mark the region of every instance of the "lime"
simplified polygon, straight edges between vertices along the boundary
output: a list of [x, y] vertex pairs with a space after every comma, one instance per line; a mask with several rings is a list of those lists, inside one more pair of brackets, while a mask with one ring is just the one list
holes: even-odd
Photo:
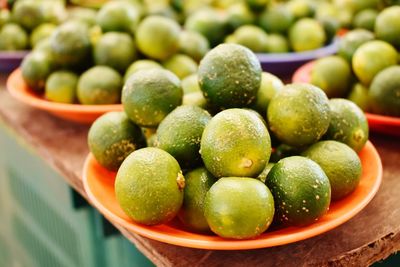
[[290, 84], [279, 90], [269, 103], [267, 115], [269, 125], [271, 130], [279, 140], [286, 144], [297, 147], [309, 145], [319, 140], [325, 133], [329, 127], [330, 117], [329, 103], [326, 94], [320, 88], [307, 84]]
[[117, 171], [124, 159], [135, 150], [146, 146], [146, 142], [141, 130], [138, 126], [131, 122], [124, 112], [108, 112], [97, 119], [90, 128], [88, 135], [88, 143], [90, 151], [99, 163], [104, 167], [112, 171]]
[[51, 74], [48, 78], [46, 82], [45, 89], [45, 96], [48, 100], [56, 102], [65, 103], [74, 103], [76, 96], [77, 85], [78, 81], [78, 77], [75, 73], [68, 71], [64, 71], [56, 71]]
[[395, 46], [400, 46], [400, 42], [399, 38], [400, 32], [400, 23], [399, 19], [400, 15], [400, 6], [393, 6], [385, 9], [380, 13], [376, 19], [375, 27], [375, 31], [377, 38], [388, 42]]
[[343, 37], [339, 43], [338, 51], [338, 55], [342, 56], [344, 58], [351, 63], [353, 55], [357, 49], [359, 47], [363, 44], [374, 39], [374, 34], [371, 32], [364, 29], [356, 29], [349, 32]]
[[185, 175], [184, 199], [181, 211], [178, 215], [179, 218], [184, 224], [187, 227], [191, 230], [198, 232], [205, 232], [210, 231], [208, 224], [204, 216], [204, 201], [207, 193], [211, 187], [216, 181], [217, 179], [209, 172], [203, 167], [192, 170]]
[[180, 35], [179, 42], [179, 50], [180, 52], [189, 56], [195, 60], [200, 61], [209, 50], [210, 49], [208, 40], [204, 36], [197, 32], [189, 31], [183, 31]]
[[212, 231], [218, 235], [225, 238], [242, 239], [253, 238], [263, 233], [269, 226], [272, 222], [274, 214], [274, 200], [270, 191], [262, 182], [256, 179], [248, 178], [229, 177], [222, 178], [212, 185], [205, 198], [204, 213], [206, 219]]
[[276, 220], [288, 226], [301, 226], [310, 224], [318, 220], [328, 211], [331, 199], [331, 187], [327, 176], [318, 164], [308, 158], [297, 156], [291, 156], [283, 159], [276, 163], [269, 173], [266, 180], [266, 184], [271, 191], [275, 201]]
[[285, 53], [289, 52], [289, 45], [288, 41], [283, 35], [277, 34], [269, 34], [268, 36], [266, 49], [268, 53]]
[[292, 14], [285, 5], [277, 5], [267, 9], [260, 15], [259, 20], [260, 25], [266, 32], [271, 33], [286, 33], [291, 25], [293, 24], [294, 18]]
[[97, 24], [101, 27], [104, 32], [113, 31], [121, 31], [133, 34], [135, 31], [141, 16], [140, 11], [137, 6], [133, 5], [126, 1], [109, 1], [108, 3], [104, 4], [97, 14], [96, 20]]
[[43, 18], [40, 9], [40, 2], [35, 0], [27, 0], [23, 1], [16, 1], [12, 8], [12, 21], [18, 24], [28, 31], [32, 30], [43, 22]]
[[265, 116], [268, 108], [268, 106], [271, 100], [275, 95], [284, 85], [282, 81], [276, 76], [272, 74], [265, 72], [262, 73], [261, 83], [257, 96], [256, 101], [254, 104], [253, 108], [261, 114]]
[[201, 139], [204, 129], [212, 117], [208, 112], [196, 106], [179, 106], [165, 117], [165, 118], [160, 124], [157, 129], [158, 147], [168, 152], [179, 162], [180, 166], [187, 168], [192, 168], [198, 166], [201, 162], [201, 157], [199, 153]]
[[350, 65], [346, 60], [339, 56], [329, 56], [316, 60], [311, 72], [311, 78], [310, 83], [322, 89], [326, 93], [329, 98], [336, 97], [342, 97], [346, 95], [349, 89], [350, 85], [351, 75], [352, 75]]
[[9, 10], [7, 9], [0, 9], [0, 28], [4, 26], [7, 23], [11, 22], [11, 15]]
[[382, 70], [390, 66], [397, 64], [397, 54], [396, 50], [393, 46], [386, 42], [377, 40], [365, 43], [358, 48], [354, 54], [352, 61], [353, 70], [358, 78], [363, 84], [368, 85], [371, 83], [376, 74], [377, 74]]
[[24, 29], [19, 26], [19, 25], [12, 23], [6, 23], [0, 30], [0, 50], [24, 50], [28, 45], [28, 36]]
[[271, 145], [269, 133], [263, 121], [253, 112], [241, 109], [228, 109], [219, 113], [213, 117], [206, 127], [202, 135], [200, 151], [203, 161], [206, 167], [214, 176], [219, 177], [235, 176], [242, 177], [255, 177], [260, 174], [268, 162], [271, 152]]
[[192, 58], [186, 55], [182, 54], [175, 54], [168, 59], [163, 62], [163, 66], [168, 70], [169, 70], [175, 74], [178, 78], [182, 79], [188, 76], [197, 72], [198, 65], [197, 64]]
[[242, 2], [237, 2], [239, 3], [232, 4], [227, 10], [227, 20], [230, 27], [230, 28], [234, 30], [241, 26], [250, 24], [254, 24], [256, 17], [255, 15], [249, 8], [246, 4]]
[[134, 151], [123, 162], [118, 171], [115, 182], [115, 191], [116, 197], [121, 207], [128, 216], [136, 222], [148, 225], [154, 225], [166, 223], [174, 218], [177, 214], [182, 206], [183, 200], [184, 177], [176, 160], [166, 152], [160, 149], [154, 148], [145, 148]]
[[354, 84], [347, 98], [359, 106], [364, 112], [369, 111], [370, 107], [368, 96], [368, 88], [361, 84], [362, 83], [357, 83], [355, 84]]
[[118, 72], [111, 68], [106, 66], [94, 66], [83, 73], [79, 79], [77, 89], [77, 95], [78, 99], [81, 104], [90, 105], [109, 104], [113, 104], [118, 103], [120, 99], [122, 83], [122, 79]]
[[304, 18], [299, 20], [293, 24], [289, 31], [289, 37], [290, 43], [294, 51], [298, 52], [316, 49], [322, 47], [326, 40], [326, 35], [324, 29], [321, 24], [317, 21], [313, 19], [308, 18]]
[[349, 0], [350, 7], [351, 7], [354, 13], [356, 13], [362, 10], [367, 9], [377, 9], [379, 0]]
[[94, 48], [94, 60], [97, 65], [105, 65], [117, 70], [120, 72], [124, 72], [128, 67], [136, 58], [136, 51], [134, 42], [130, 35], [126, 33], [112, 32], [108, 32], [103, 35], [96, 44]]
[[32, 32], [30, 38], [30, 43], [31, 47], [35, 47], [41, 40], [51, 37], [50, 36], [55, 30], [57, 26], [54, 24], [48, 23], [44, 23], [35, 28]]
[[338, 200], [348, 195], [355, 190], [360, 180], [362, 169], [361, 162], [357, 154], [348, 146], [342, 143], [335, 141], [321, 141], [314, 144], [301, 154], [309, 158], [317, 163], [325, 173], [329, 179], [331, 187], [331, 196], [332, 200]]
[[77, 7], [70, 7], [68, 10], [68, 19], [71, 20], [79, 20], [89, 25], [89, 26], [93, 26], [96, 25], [96, 18], [97, 14], [96, 10], [92, 9], [93, 8]]
[[206, 109], [210, 107], [209, 106], [202, 92], [191, 92], [193, 93], [188, 93], [184, 94], [182, 104], [183, 105], [195, 106]]
[[375, 113], [392, 116], [400, 116], [400, 66], [396, 65], [385, 69], [377, 74], [372, 82], [369, 92], [369, 98], [371, 106], [371, 110]]
[[256, 26], [252, 25], [245, 25], [240, 27], [233, 33], [234, 37], [235, 43], [242, 45], [248, 48], [253, 51], [253, 52], [258, 53], [266, 52], [268, 43], [268, 35], [260, 28]]
[[248, 49], [242, 46], [234, 44], [222, 44], [211, 50], [200, 62], [198, 73], [199, 83], [206, 98], [214, 105], [221, 108], [239, 107], [248, 106], [254, 102], [260, 86], [261, 78], [261, 66], [256, 56]]
[[378, 15], [378, 11], [374, 9], [366, 9], [359, 12], [354, 16], [353, 21], [353, 27], [356, 28], [362, 28], [366, 29], [370, 31], [374, 31], [374, 27], [376, 19]]
[[136, 42], [139, 49], [142, 53], [151, 58], [163, 60], [174, 54], [179, 48], [180, 25], [171, 19], [159, 16], [151, 16], [146, 18], [140, 23], [136, 32]]
[[314, 5], [312, 1], [308, 0], [291, 0], [286, 4], [288, 9], [293, 15], [296, 19], [307, 17], [311, 17], [313, 14], [315, 10], [314, 9]]
[[201, 92], [201, 90], [198, 82], [198, 78], [197, 74], [193, 74], [184, 78], [181, 83], [184, 94], [186, 94], [196, 92]]
[[151, 68], [153, 69], [141, 70], [133, 73], [124, 85], [122, 93], [122, 102], [125, 111], [131, 120], [140, 126], [149, 127], [156, 127], [166, 116], [170, 112], [182, 103], [183, 92], [181, 87], [179, 78], [171, 72], [160, 68]]
[[126, 82], [129, 77], [135, 72], [139, 70], [155, 68], [162, 68], [162, 66], [157, 62], [152, 60], [146, 59], [141, 59], [143, 60], [138, 60], [132, 63], [127, 69], [124, 76], [124, 82]]
[[361, 150], [367, 141], [369, 136], [368, 123], [364, 113], [357, 105], [350, 101], [345, 99], [330, 99], [329, 104], [331, 111], [331, 120], [329, 128], [326, 134], [326, 139], [336, 140], [346, 144], [352, 148], [357, 152]]
[[53, 70], [53, 63], [50, 54], [44, 51], [34, 51], [27, 55], [22, 62], [21, 65], [22, 76], [24, 80], [31, 89], [38, 91], [44, 89], [46, 80], [47, 78]]

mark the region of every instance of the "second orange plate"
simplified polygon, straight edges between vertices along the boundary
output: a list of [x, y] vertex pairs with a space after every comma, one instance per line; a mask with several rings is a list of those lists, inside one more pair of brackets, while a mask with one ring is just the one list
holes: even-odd
[[111, 111], [122, 111], [123, 109], [121, 104], [104, 105], [93, 105], [71, 104], [58, 103], [49, 101], [34, 93], [23, 80], [21, 70], [17, 69], [11, 73], [7, 81], [7, 89], [12, 96], [23, 103], [35, 108], [43, 110], [61, 118], [71, 121], [82, 123], [91, 123], [100, 116], [105, 113]]
[[372, 199], [377, 192], [381, 183], [382, 177], [382, 167], [380, 158], [374, 146], [369, 141], [359, 154], [362, 164], [363, 169], [360, 183], [355, 191], [350, 195], [344, 199], [331, 204], [329, 212], [317, 222], [311, 225], [304, 227], [290, 227], [274, 231], [266, 232], [257, 238], [248, 240], [234, 240], [226, 239], [213, 235], [198, 234], [187, 231], [178, 223], [174, 221], [168, 224], [156, 226], [147, 226], [136, 223], [127, 217], [117, 202], [114, 190], [114, 182], [116, 173], [108, 171], [99, 165], [90, 153], [86, 159], [83, 172], [83, 179], [84, 187], [91, 203], [107, 218], [111, 221], [121, 225], [130, 231], [148, 238], [175, 245], [194, 248], [204, 249], [227, 250], [239, 250], [263, 248], [288, 244], [312, 237], [328, 231], [344, 223], [350, 219], [363, 209]]

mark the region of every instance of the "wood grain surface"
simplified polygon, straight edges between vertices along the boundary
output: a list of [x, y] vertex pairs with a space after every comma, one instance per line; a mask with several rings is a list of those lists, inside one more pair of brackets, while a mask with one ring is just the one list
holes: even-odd
[[[383, 163], [383, 183], [377, 195], [367, 207], [350, 221], [331, 231], [307, 240], [284, 246], [263, 249], [243, 251], [216, 251], [185, 248], [166, 244], [144, 238], [128, 232], [119, 225], [115, 225], [129, 240], [136, 244], [138, 248], [158, 266], [298, 266], [366, 266], [374, 262], [385, 258], [394, 252], [400, 250], [400, 141], [398, 137], [394, 137], [372, 134], [370, 139], [377, 148]], [[42, 157], [57, 171], [63, 175], [68, 183], [86, 198], [81, 179], [81, 171], [84, 159], [88, 152], [86, 141], [88, 126], [79, 125], [56, 118], [41, 111], [32, 109], [14, 100], [5, 89], [5, 76], [0, 76], [0, 120], [15, 134], [20, 136]]]

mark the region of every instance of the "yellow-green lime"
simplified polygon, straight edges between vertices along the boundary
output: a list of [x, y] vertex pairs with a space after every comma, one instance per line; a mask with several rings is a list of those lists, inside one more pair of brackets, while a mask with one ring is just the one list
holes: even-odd
[[94, 66], [83, 73], [80, 77], [78, 82], [77, 91], [77, 95], [78, 99], [81, 104], [90, 105], [113, 104], [118, 103], [120, 100], [122, 84], [122, 79], [119, 73], [113, 69], [109, 67], [105, 66]]
[[175, 53], [179, 48], [179, 38], [181, 30], [179, 24], [173, 20], [165, 17], [157, 16], [149, 16], [144, 19], [139, 25], [136, 32], [136, 41], [138, 48], [142, 53], [151, 58], [162, 60], [166, 59]]
[[244, 46], [248, 48], [254, 52], [255, 53], [262, 53], [267, 51], [268, 40], [268, 36], [266, 32], [259, 27], [252, 25], [243, 25], [236, 29], [236, 30], [233, 34], [235, 42], [236, 43]]
[[363, 44], [374, 39], [374, 34], [371, 32], [367, 30], [363, 29], [356, 29], [349, 32], [343, 37], [342, 38], [338, 45], [338, 54], [350, 62], [352, 61], [353, 55], [358, 48], [359, 47]]
[[179, 38], [179, 52], [180, 52], [189, 56], [198, 62], [199, 61], [203, 58], [205, 54], [209, 51], [210, 47], [208, 40], [201, 34], [197, 32], [191, 31], [182, 31]]
[[28, 31], [32, 30], [43, 22], [43, 18], [42, 14], [40, 10], [40, 5], [41, 7], [40, 1], [32, 0], [26, 0], [24, 1], [16, 1], [12, 8], [12, 21], [18, 24]]
[[54, 64], [51, 56], [47, 51], [43, 51], [39, 50], [40, 51], [34, 51], [27, 55], [23, 60], [21, 64], [22, 77], [29, 87], [34, 90], [39, 91], [44, 89], [46, 80], [49, 75], [50, 75], [54, 68]]
[[11, 15], [9, 10], [7, 9], [1, 9], [0, 12], [0, 28], [4, 26], [7, 23], [11, 22]]
[[35, 28], [32, 32], [30, 36], [30, 45], [31, 47], [35, 47], [40, 41], [49, 37], [55, 30], [57, 26], [57, 25], [49, 23], [44, 23]]
[[70, 7], [68, 10], [68, 19], [71, 20], [79, 20], [83, 22], [88, 24], [88, 25], [92, 26], [96, 25], [96, 20], [97, 12], [95, 9], [82, 7]]
[[252, 178], [238, 177], [227, 177], [220, 179], [212, 185], [205, 198], [204, 213], [206, 219], [212, 231], [218, 235], [225, 238], [240, 239], [246, 239], [253, 238], [258, 236], [268, 229], [273, 220], [275, 210], [274, 207], [274, 199], [269, 189], [261, 181]]
[[292, 49], [296, 52], [300, 52], [309, 50], [313, 50], [322, 47], [327, 39], [326, 34], [322, 25], [317, 21], [313, 19], [309, 18], [303, 18], [294, 23], [291, 27], [289, 31], [289, 38]]
[[360, 180], [362, 169], [361, 162], [355, 151], [348, 146], [340, 142], [328, 140], [329, 141], [321, 141], [314, 144], [301, 154], [302, 155], [316, 162], [323, 170], [329, 179], [331, 187], [331, 196], [332, 200], [338, 200], [348, 195], [355, 190]]
[[267, 44], [266, 48], [268, 53], [285, 53], [289, 52], [289, 44], [287, 39], [283, 35], [274, 33], [268, 35]]
[[0, 50], [12, 51], [15, 50], [24, 50], [28, 45], [28, 36], [24, 29], [17, 24], [13, 23], [6, 23], [0, 30]]
[[160, 68], [154, 68], [135, 71], [126, 82], [122, 91], [122, 98], [121, 98], [124, 109], [130, 119], [140, 126], [147, 127], [156, 127], [167, 115], [169, 113], [182, 103], [183, 91], [178, 77], [171, 72]]
[[369, 97], [369, 91], [367, 87], [360, 83], [355, 83], [357, 84], [354, 84], [347, 98], [356, 104], [365, 112], [369, 111], [370, 110]]
[[200, 232], [205, 232], [210, 231], [208, 224], [204, 216], [204, 206], [205, 198], [207, 193], [211, 187], [217, 180], [212, 174], [203, 167], [201, 167], [188, 172], [185, 176], [184, 201], [181, 210], [178, 215], [179, 218], [184, 224], [187, 228], [193, 231]]
[[276, 215], [275, 216], [276, 221], [288, 226], [301, 226], [313, 223], [322, 217], [328, 211], [331, 200], [331, 187], [328, 178], [320, 166], [315, 162], [307, 158], [299, 156], [292, 156], [281, 160], [273, 166], [268, 175], [266, 180], [266, 184], [271, 191], [274, 198]]
[[375, 31], [377, 38], [388, 42], [395, 46], [400, 46], [400, 42], [399, 38], [400, 32], [400, 19], [399, 21], [400, 13], [400, 6], [393, 6], [385, 9], [380, 13], [376, 19], [375, 27]]
[[229, 25], [232, 30], [236, 29], [241, 26], [250, 24], [254, 24], [256, 17], [255, 15], [245, 3], [241, 2], [237, 2], [228, 7], [227, 11], [227, 20]]
[[271, 150], [271, 143], [268, 131], [264, 123], [254, 112], [242, 109], [227, 109], [215, 115], [207, 125], [203, 133], [201, 141], [200, 153], [206, 168], [216, 177], [226, 177], [230, 176], [247, 177], [257, 177], [262, 171], [270, 158]]
[[130, 154], [123, 162], [118, 171], [115, 182], [115, 192], [117, 200], [123, 210], [130, 218], [136, 222], [147, 225], [154, 225], [166, 223], [171, 220], [178, 214], [183, 202], [183, 192], [185, 180], [178, 163], [171, 155], [161, 149], [149, 147], [137, 150]]
[[368, 122], [364, 113], [358, 106], [349, 100], [343, 99], [337, 98], [339, 99], [331, 99], [329, 102], [331, 113], [331, 119], [330, 123], [329, 128], [326, 134], [326, 139], [336, 140], [346, 144], [352, 148], [357, 152], [361, 150], [364, 146], [368, 139], [369, 133]]
[[293, 15], [296, 19], [307, 17], [311, 17], [315, 11], [314, 9], [314, 5], [313, 1], [307, 0], [290, 0], [286, 5], [288, 9]]
[[280, 89], [284, 87], [284, 85], [282, 81], [276, 76], [272, 74], [267, 72], [263, 72], [262, 75], [261, 82], [259, 90], [257, 94], [256, 102], [254, 104], [252, 108], [254, 109], [264, 116], [266, 116], [266, 111], [267, 113], [268, 106], [271, 100]]
[[255, 101], [261, 82], [261, 66], [256, 56], [248, 48], [235, 44], [221, 44], [207, 53], [200, 63], [198, 72], [199, 84], [207, 100], [213, 105], [220, 108], [243, 107], [251, 105]]
[[196, 62], [190, 57], [184, 54], [175, 54], [163, 62], [163, 64], [164, 68], [172, 72], [180, 79], [182, 79], [188, 76], [197, 72], [198, 66]]
[[126, 70], [124, 77], [124, 82], [126, 82], [131, 75], [135, 72], [139, 70], [157, 68], [162, 68], [161, 64], [153, 60], [147, 59], [140, 59], [142, 60], [137, 60], [132, 63]]
[[268, 124], [271, 130], [279, 140], [286, 144], [297, 147], [309, 145], [319, 140], [325, 133], [329, 127], [330, 115], [329, 101], [325, 93], [319, 88], [309, 84], [296, 83], [287, 85], [277, 92], [270, 101], [267, 112]]
[[158, 147], [170, 153], [179, 163], [183, 168], [193, 168], [201, 164], [201, 157], [199, 152], [201, 139], [204, 129], [211, 119], [211, 115], [206, 111], [199, 107], [195, 106], [184, 105], [178, 107], [166, 116], [164, 120], [160, 124], [157, 129]]
[[110, 1], [103, 5], [97, 14], [96, 20], [97, 24], [101, 27], [104, 32], [112, 31], [125, 32], [132, 34], [134, 34], [140, 19], [141, 13], [137, 6], [130, 3], [126, 1]]
[[74, 103], [76, 99], [76, 95], [78, 79], [78, 75], [70, 71], [60, 70], [61, 71], [56, 71], [51, 74], [48, 78], [46, 82], [45, 89], [45, 96], [48, 100], [56, 102], [65, 103]]
[[198, 82], [198, 78], [197, 74], [193, 74], [184, 78], [181, 83], [184, 94], [195, 92], [201, 92], [201, 90]]
[[354, 16], [353, 21], [353, 27], [356, 28], [363, 28], [370, 31], [374, 31], [375, 23], [377, 17], [379, 13], [376, 9], [366, 9], [359, 12]]
[[124, 159], [135, 150], [146, 146], [146, 141], [140, 128], [131, 121], [129, 119], [124, 112], [108, 112], [97, 119], [92, 125], [88, 133], [88, 145], [91, 152], [99, 164], [111, 171], [117, 171]]
[[267, 9], [260, 15], [259, 20], [259, 24], [266, 32], [271, 33], [279, 33], [283, 34], [286, 33], [295, 20], [292, 14], [289, 10], [285, 5], [276, 5]]
[[202, 92], [190, 92], [192, 93], [188, 93], [184, 94], [182, 104], [183, 105], [198, 106], [198, 107], [206, 109], [210, 107], [209, 106]]

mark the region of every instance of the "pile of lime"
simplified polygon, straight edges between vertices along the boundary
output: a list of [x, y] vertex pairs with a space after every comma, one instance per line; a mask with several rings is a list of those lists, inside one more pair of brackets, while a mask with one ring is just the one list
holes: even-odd
[[355, 103], [362, 109], [367, 112], [391, 116], [400, 116], [400, 68], [399, 64], [400, 34], [400, 6], [392, 6], [384, 9], [378, 14], [373, 26], [373, 32], [368, 30], [359, 28], [349, 31], [339, 43], [338, 55], [318, 59], [312, 69], [310, 82], [324, 90], [329, 97], [346, 97]]
[[235, 44], [221, 44], [211, 50], [200, 62], [197, 76], [185, 82], [172, 72], [155, 66], [134, 72], [124, 83], [121, 97], [124, 111], [107, 113], [96, 120], [89, 130], [88, 141], [90, 150], [99, 164], [116, 173], [115, 188], [116, 198], [124, 212], [135, 222], [146, 225], [165, 224], [177, 217], [186, 230], [208, 234], [212, 232], [224, 238], [245, 239], [257, 237], [267, 230], [271, 224], [287, 226], [304, 226], [315, 222], [327, 213], [331, 202], [345, 198], [356, 189], [361, 177], [362, 167], [357, 152], [362, 149], [368, 138], [368, 125], [363, 112], [353, 103], [345, 99], [329, 99], [319, 87], [307, 84], [290, 84], [285, 86], [280, 79], [269, 73], [263, 73], [256, 55], [246, 47]]

